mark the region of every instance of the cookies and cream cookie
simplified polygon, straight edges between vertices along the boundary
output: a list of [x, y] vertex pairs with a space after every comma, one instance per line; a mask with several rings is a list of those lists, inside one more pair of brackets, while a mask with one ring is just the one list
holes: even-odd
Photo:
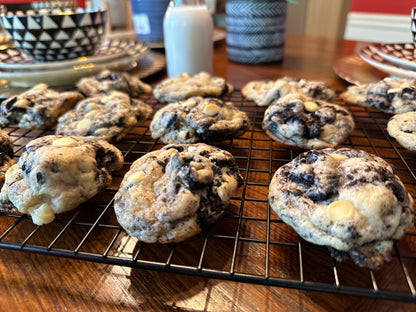
[[153, 94], [158, 101], [169, 103], [184, 100], [194, 96], [211, 97], [220, 97], [226, 94], [233, 92], [234, 89], [232, 85], [226, 82], [223, 78], [211, 76], [208, 72], [202, 72], [196, 75], [192, 75], [185, 73], [181, 74], [175, 77], [165, 79], [154, 88]]
[[396, 139], [397, 142], [407, 149], [414, 151], [416, 151], [416, 112], [406, 112], [408, 113], [399, 114], [392, 116], [388, 122], [387, 126], [387, 130], [390, 136]]
[[143, 94], [152, 94], [152, 86], [143, 82], [138, 78], [132, 76], [125, 72], [113, 72], [109, 70], [105, 70], [94, 76], [83, 78], [76, 84], [77, 88], [84, 94], [89, 97], [96, 95], [100, 93], [108, 93], [112, 91], [120, 91], [126, 93], [132, 97], [136, 98]]
[[186, 100], [173, 103], [167, 105], [156, 112], [150, 125], [153, 139], [159, 138], [165, 143], [185, 143], [208, 142], [214, 140], [225, 140], [235, 138], [242, 135], [246, 131], [250, 125], [248, 117], [246, 113], [233, 106], [231, 102], [224, 102], [220, 99], [212, 98], [193, 97]]
[[106, 141], [93, 137], [67, 137], [51, 135], [36, 139], [28, 143], [18, 163], [9, 168], [6, 174], [5, 182], [1, 190], [1, 206], [7, 209], [12, 208], [22, 213], [26, 213], [31, 216], [34, 223], [40, 225], [54, 221], [55, 215], [74, 209], [94, 196], [110, 184], [112, 178], [110, 172], [120, 169], [124, 163], [123, 156], [117, 148]]
[[397, 114], [416, 110], [416, 79], [399, 79], [388, 77], [382, 80], [357, 86], [351, 86], [340, 96], [347, 102], [366, 107], [375, 108], [387, 113]]
[[274, 175], [270, 184], [268, 197], [270, 205], [283, 221], [293, 227], [298, 234], [308, 241], [320, 245], [328, 246], [333, 256], [340, 261], [344, 261], [348, 254], [357, 265], [372, 268], [377, 268], [389, 259], [394, 240], [399, 240], [404, 236], [406, 229], [412, 227], [414, 222], [413, 200], [396, 174], [392, 166], [382, 159], [365, 151], [346, 148], [332, 149], [313, 150], [302, 153], [289, 163], [279, 168]]
[[125, 93], [117, 91], [113, 91], [108, 94], [99, 94], [85, 99], [79, 102], [74, 109], [67, 112], [59, 118], [56, 130], [56, 134], [63, 135], [90, 136], [95, 136], [106, 140], [112, 142], [118, 141], [134, 127], [144, 122], [153, 112], [151, 106], [137, 99], [132, 99]]
[[5, 132], [1, 130], [0, 131], [0, 180], [4, 180], [6, 171], [12, 166], [15, 162], [13, 158], [14, 154], [13, 146], [14, 146], [12, 141], [9, 135]]
[[243, 183], [234, 157], [229, 152], [201, 143], [192, 145], [182, 144], [168, 145], [159, 150], [148, 153], [134, 162], [122, 181], [120, 188], [115, 196], [114, 207], [118, 221], [128, 234], [148, 243], [163, 243], [178, 242], [197, 234], [217, 221], [222, 215], [235, 189]]
[[58, 117], [67, 111], [73, 108], [77, 102], [84, 98], [79, 92], [58, 92], [50, 88], [45, 84], [41, 83], [26, 91], [18, 95], [10, 97], [2, 102], [0, 106], [0, 124], [5, 125], [16, 125], [21, 128], [30, 129], [48, 129], [54, 127]]
[[244, 86], [241, 91], [244, 97], [255, 102], [258, 106], [268, 106], [274, 101], [288, 94], [297, 93], [306, 95], [315, 99], [331, 102], [335, 97], [335, 91], [324, 82], [293, 78], [289, 77], [285, 77], [275, 80], [265, 80], [251, 81]]
[[263, 128], [268, 135], [275, 140], [287, 144], [309, 149], [331, 147], [333, 147], [345, 141], [354, 129], [354, 123], [352, 115], [346, 109], [339, 105], [329, 103], [311, 98], [302, 94], [290, 94], [281, 98], [270, 105], [265, 112], [263, 122]]

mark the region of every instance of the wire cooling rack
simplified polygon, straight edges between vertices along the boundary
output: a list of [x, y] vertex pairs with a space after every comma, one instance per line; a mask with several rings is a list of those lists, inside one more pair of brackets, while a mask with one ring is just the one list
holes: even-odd
[[[203, 233], [178, 244], [146, 244], [128, 236], [117, 223], [113, 209], [113, 197], [124, 175], [134, 160], [151, 151], [162, 147], [163, 143], [152, 139], [148, 127], [150, 120], [144, 126], [136, 128], [121, 141], [115, 144], [123, 153], [125, 160], [124, 168], [113, 174], [113, 182], [106, 190], [75, 210], [58, 216], [52, 223], [42, 226], [34, 226], [29, 216], [10, 213], [0, 213], [0, 248], [10, 249], [122, 266], [258, 284], [410, 302], [416, 302], [416, 234], [414, 229], [408, 232], [403, 239], [395, 244], [392, 261], [376, 271], [360, 268], [350, 262], [340, 263], [334, 261], [325, 247], [313, 245], [300, 238], [289, 226], [285, 225], [269, 207], [267, 201], [268, 186], [274, 172], [282, 165], [290, 161], [303, 150], [272, 141], [260, 128], [265, 108], [257, 107], [253, 102], [244, 100], [238, 90], [225, 99], [230, 100], [242, 110], [246, 111], [252, 122], [251, 128], [241, 138], [214, 144], [231, 152], [235, 157], [245, 181], [244, 185], [236, 191], [224, 216], [217, 224]], [[380, 156], [395, 166], [398, 174], [412, 195], [416, 196], [416, 153], [404, 149], [387, 135], [386, 126], [389, 116], [377, 111], [356, 106], [347, 106], [355, 117], [356, 128], [343, 147], [359, 148]], [[16, 159], [20, 156], [24, 147], [30, 140], [53, 132], [28, 130], [8, 127], [3, 129], [12, 137], [15, 145]], [[152, 96], [143, 99], [156, 110], [162, 106]]]

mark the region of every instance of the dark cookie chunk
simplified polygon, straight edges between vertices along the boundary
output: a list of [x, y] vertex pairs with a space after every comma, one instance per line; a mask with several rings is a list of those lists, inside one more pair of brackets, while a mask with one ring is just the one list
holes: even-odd
[[134, 162], [126, 174], [116, 195], [114, 207], [118, 221], [128, 234], [146, 242], [153, 243], [157, 242], [162, 243], [178, 242], [195, 235], [214, 223], [221, 217], [235, 189], [243, 183], [235, 160], [231, 154], [223, 150], [202, 143], [193, 145], [168, 145], [159, 150], [147, 154]]
[[356, 86], [350, 86], [347, 91], [341, 94], [341, 97], [346, 101], [358, 105], [373, 108], [375, 108], [387, 113], [398, 114], [416, 110], [416, 79], [398, 79], [387, 77], [385, 79], [367, 84]]
[[48, 223], [54, 219], [56, 214], [74, 209], [84, 202], [91, 198], [108, 186], [112, 178], [110, 172], [121, 168], [124, 162], [122, 154], [117, 148], [105, 141], [94, 137], [66, 137], [50, 135], [36, 139], [26, 145], [25, 151], [19, 159], [19, 163], [14, 165], [7, 171], [5, 183], [1, 191], [1, 204], [8, 208], [12, 205], [18, 212], [30, 214], [34, 223], [40, 225]]
[[273, 139], [281, 142], [287, 144], [310, 149], [333, 147], [345, 141], [354, 129], [354, 122], [350, 113], [345, 109], [339, 105], [327, 103], [319, 100], [315, 100], [302, 94], [289, 94], [272, 103], [266, 110], [263, 121], [263, 128], [268, 135]]
[[222, 78], [218, 77], [213, 77], [209, 74], [205, 72], [202, 72], [194, 76], [184, 73], [175, 77], [166, 79], [156, 86], [153, 92], [155, 98], [162, 102], [170, 103], [187, 99], [194, 96], [211, 97], [220, 97], [228, 93], [233, 92], [234, 88]]
[[0, 180], [4, 180], [6, 171], [12, 166], [15, 162], [13, 158], [14, 154], [13, 147], [13, 143], [11, 139], [7, 133], [1, 130], [0, 131]]
[[208, 142], [212, 140], [225, 140], [235, 138], [242, 135], [249, 127], [250, 123], [246, 113], [239, 110], [229, 102], [224, 102], [215, 98], [210, 98], [194, 97], [184, 101], [169, 104], [156, 112], [150, 125], [153, 139], [159, 138], [166, 143], [185, 143]]
[[339, 149], [329, 149], [315, 150], [302, 153], [292, 161], [277, 170], [270, 184], [268, 197], [270, 205], [283, 221], [291, 226], [306, 240], [313, 243], [330, 247], [331, 253], [338, 260], [343, 262], [348, 254], [354, 262], [361, 266], [372, 268], [377, 268], [390, 259], [390, 255], [394, 240], [398, 240], [403, 237], [407, 229], [412, 227], [414, 222], [413, 199], [407, 191], [390, 165], [382, 159], [363, 151], [345, 148]]
[[57, 127], [56, 134], [61, 135], [90, 136], [95, 136], [106, 140], [110, 142], [115, 142], [121, 139], [134, 127], [144, 123], [153, 111], [151, 106], [137, 99], [131, 99], [127, 94], [122, 92], [112, 91], [109, 95], [101, 94], [86, 99], [78, 103], [74, 109], [69, 111], [59, 118]]
[[58, 92], [49, 88], [46, 84], [38, 84], [31, 89], [19, 95], [13, 96], [3, 101], [0, 106], [0, 122], [2, 125], [17, 124], [20, 128], [31, 129], [48, 129], [54, 127], [59, 116], [74, 107], [77, 102], [84, 98], [79, 92]]
[[152, 88], [150, 85], [143, 82], [138, 78], [132, 76], [125, 72], [112, 72], [108, 70], [104, 70], [95, 76], [91, 77], [83, 78], [76, 84], [77, 88], [84, 94], [89, 97], [102, 93], [108, 93], [112, 91], [120, 91], [125, 93], [134, 98], [138, 97], [143, 94], [148, 94], [152, 93]]

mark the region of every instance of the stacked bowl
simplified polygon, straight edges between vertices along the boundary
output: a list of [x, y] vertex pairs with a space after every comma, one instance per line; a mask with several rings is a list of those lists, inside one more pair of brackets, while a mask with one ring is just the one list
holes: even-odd
[[286, 10], [286, 0], [232, 0], [226, 2], [226, 18], [227, 38], [226, 36], [228, 58], [232, 61], [243, 63], [253, 64], [277, 61], [283, 59], [285, 36]]

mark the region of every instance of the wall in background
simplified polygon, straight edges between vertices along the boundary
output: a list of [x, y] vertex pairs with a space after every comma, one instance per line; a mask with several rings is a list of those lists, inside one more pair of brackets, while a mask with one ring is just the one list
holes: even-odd
[[345, 34], [345, 39], [378, 42], [411, 42], [412, 38], [410, 30], [410, 21], [411, 8], [416, 6], [416, 0], [368, 0], [364, 1], [360, 0], [351, 0], [351, 6], [349, 14], [348, 12]]
[[350, 12], [373, 13], [396, 14], [406, 14], [404, 15], [410, 14], [412, 7], [416, 7], [416, 0], [395, 0], [397, 1], [389, 0], [351, 0]]

